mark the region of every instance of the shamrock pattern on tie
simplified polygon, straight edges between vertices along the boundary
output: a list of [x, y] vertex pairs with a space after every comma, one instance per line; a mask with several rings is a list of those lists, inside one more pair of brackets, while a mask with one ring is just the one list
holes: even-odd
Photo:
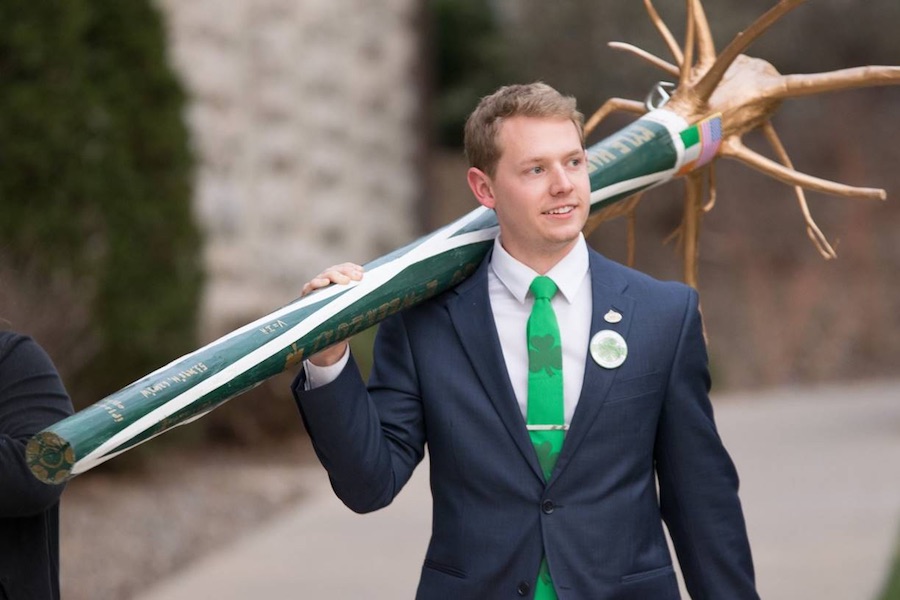
[[[527, 417], [527, 425], [564, 425], [564, 413], [561, 338], [557, 320], [550, 301], [558, 289], [554, 281], [547, 276], [537, 276], [529, 287], [534, 297], [534, 303], [526, 328], [529, 361], [528, 380]], [[564, 441], [565, 433], [562, 429], [552, 430], [530, 430], [529, 434], [545, 479], [549, 480], [555, 466]], [[547, 560], [543, 557], [540, 565], [535, 587], [534, 600], [556, 600], [557, 596], [551, 577]]]
[[537, 335], [529, 339], [529, 371], [545, 371], [548, 377], [554, 377], [554, 371], [561, 372], [562, 366], [562, 361], [561, 348], [559, 345], [559, 340], [550, 335]]
[[[558, 289], [553, 280], [545, 276], [538, 276], [533, 280], [530, 289], [535, 299], [526, 328], [529, 360], [527, 419], [528, 425], [564, 425], [562, 354], [560, 332], [551, 301]], [[562, 447], [565, 433], [561, 430], [533, 430], [529, 432], [545, 477], [548, 481]]]

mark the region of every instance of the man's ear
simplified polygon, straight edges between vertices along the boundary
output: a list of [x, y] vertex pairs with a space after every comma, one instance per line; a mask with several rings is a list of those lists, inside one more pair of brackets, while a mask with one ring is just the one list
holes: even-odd
[[479, 203], [488, 208], [493, 209], [495, 205], [495, 201], [490, 178], [487, 174], [475, 167], [470, 167], [467, 173], [467, 181], [469, 186]]

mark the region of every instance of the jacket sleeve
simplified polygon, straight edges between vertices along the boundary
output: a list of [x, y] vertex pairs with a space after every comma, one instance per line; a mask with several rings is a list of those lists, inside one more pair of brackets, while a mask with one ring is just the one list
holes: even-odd
[[759, 599], [755, 589], [753, 564], [738, 492], [739, 482], [736, 470], [718, 435], [708, 394], [710, 387], [707, 356], [696, 291], [689, 289], [679, 341], [676, 349], [658, 429], [655, 456], [660, 488], [660, 507], [673, 541], [688, 590], [695, 600], [728, 598], [734, 600]]
[[28, 441], [34, 434], [73, 413], [72, 405], [54, 366], [44, 350], [28, 337], [7, 334], [0, 337], [0, 518], [20, 517], [41, 513], [58, 501], [65, 486], [43, 484], [31, 474], [26, 462], [25, 448]]
[[424, 454], [425, 432], [419, 386], [402, 315], [395, 315], [380, 324], [374, 347], [375, 362], [368, 390], [362, 380], [355, 362], [352, 358], [335, 381], [310, 390], [304, 390], [305, 375], [302, 371], [292, 384], [293, 393], [316, 454], [327, 471], [335, 493], [352, 510], [361, 513], [374, 511], [389, 504], [406, 483]]

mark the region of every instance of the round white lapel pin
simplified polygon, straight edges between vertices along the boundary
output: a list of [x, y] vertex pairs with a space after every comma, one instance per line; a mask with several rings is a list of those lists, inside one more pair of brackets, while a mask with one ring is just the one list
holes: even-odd
[[611, 308], [603, 317], [605, 321], [609, 323], [614, 324], [618, 323], [622, 321], [622, 314]]
[[613, 369], [622, 365], [627, 357], [628, 349], [624, 338], [617, 332], [610, 330], [600, 330], [592, 338], [590, 342], [590, 352], [593, 359], [599, 366], [608, 369]]

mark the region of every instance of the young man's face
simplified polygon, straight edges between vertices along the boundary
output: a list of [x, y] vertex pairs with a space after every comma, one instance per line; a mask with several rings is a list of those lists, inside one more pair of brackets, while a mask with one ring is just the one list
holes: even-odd
[[469, 184], [481, 204], [496, 210], [503, 247], [515, 258], [541, 273], [546, 272], [572, 248], [585, 224], [589, 211], [590, 187], [585, 154], [575, 125], [567, 119], [516, 116], [504, 121], [499, 131], [498, 140], [501, 153], [493, 178], [476, 168], [469, 170]]

